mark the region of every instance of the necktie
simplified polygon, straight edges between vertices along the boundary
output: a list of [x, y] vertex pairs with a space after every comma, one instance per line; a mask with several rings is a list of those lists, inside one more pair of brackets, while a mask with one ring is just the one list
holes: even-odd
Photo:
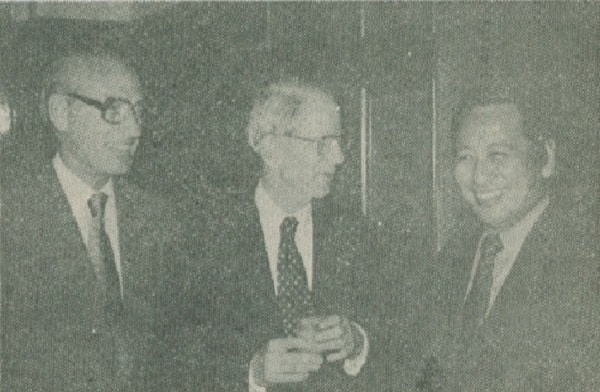
[[480, 251], [480, 258], [476, 273], [473, 280], [472, 286], [464, 305], [463, 322], [463, 330], [466, 336], [471, 336], [483, 323], [488, 308], [493, 278], [494, 260], [497, 254], [503, 249], [503, 245], [499, 236], [497, 233], [492, 233], [485, 236], [481, 244]]
[[305, 269], [299, 252], [294, 239], [298, 223], [296, 217], [286, 217], [280, 226], [280, 240], [278, 256], [278, 293], [277, 297], [282, 316], [284, 333], [288, 336], [293, 336], [297, 322], [302, 318], [313, 314], [311, 295], [309, 288]]
[[104, 218], [105, 212], [105, 208], [108, 197], [105, 193], [95, 193], [88, 201], [88, 205], [92, 217], [89, 235], [88, 250], [90, 258], [97, 280], [99, 290], [97, 290], [97, 304], [104, 310], [104, 314], [110, 318], [115, 317], [119, 314], [122, 308], [119, 279], [115, 263], [114, 255], [109, 238], [105, 230]]

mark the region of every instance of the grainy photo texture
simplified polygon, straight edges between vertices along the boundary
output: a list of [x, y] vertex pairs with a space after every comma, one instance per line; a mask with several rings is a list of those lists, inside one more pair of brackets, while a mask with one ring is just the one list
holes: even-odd
[[34, 2], [0, 2], [0, 391], [364, 392], [600, 391], [600, 269], [599, 254], [600, 4], [595, 2], [275, 2]]

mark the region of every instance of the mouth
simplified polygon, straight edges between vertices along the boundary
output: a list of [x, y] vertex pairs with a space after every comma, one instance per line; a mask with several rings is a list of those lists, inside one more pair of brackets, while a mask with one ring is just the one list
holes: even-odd
[[129, 142], [125, 143], [113, 143], [109, 144], [110, 148], [122, 153], [128, 153], [132, 154], [134, 153], [137, 146], [137, 142]]
[[334, 174], [335, 173], [321, 173], [321, 174], [326, 180], [331, 181], [333, 180]]
[[479, 192], [474, 192], [475, 200], [480, 206], [487, 207], [497, 202], [501, 197], [503, 193], [501, 190], [493, 190], [495, 191]]

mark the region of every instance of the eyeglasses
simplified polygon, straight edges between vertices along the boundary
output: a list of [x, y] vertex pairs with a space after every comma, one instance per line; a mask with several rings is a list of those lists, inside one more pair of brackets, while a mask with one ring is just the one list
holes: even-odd
[[122, 123], [126, 118], [129, 113], [132, 113], [137, 124], [140, 126], [143, 120], [144, 110], [143, 102], [141, 101], [134, 103], [125, 98], [111, 97], [106, 98], [104, 102], [75, 93], [68, 93], [63, 95], [65, 95], [76, 99], [101, 111], [102, 118], [108, 123], [114, 125]]
[[284, 137], [297, 140], [308, 142], [316, 143], [317, 151], [318, 154], [321, 155], [325, 149], [326, 146], [330, 146], [335, 143], [341, 147], [342, 145], [342, 140], [340, 136], [327, 135], [319, 138], [311, 138], [293, 135], [277, 134], [270, 134], [278, 137]]

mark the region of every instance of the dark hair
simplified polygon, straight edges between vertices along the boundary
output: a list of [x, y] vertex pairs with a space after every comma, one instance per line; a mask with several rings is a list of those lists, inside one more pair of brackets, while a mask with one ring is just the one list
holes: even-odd
[[544, 143], [548, 140], [555, 140], [564, 128], [563, 118], [551, 96], [543, 93], [533, 82], [529, 83], [520, 81], [502, 79], [502, 80], [495, 79], [466, 88], [465, 94], [453, 117], [452, 124], [453, 140], [455, 144], [458, 140], [459, 132], [466, 118], [475, 108], [493, 105], [515, 105], [521, 118], [523, 135], [532, 142], [532, 153], [536, 162], [545, 162], [547, 158]]
[[458, 125], [473, 108], [499, 104], [514, 104], [522, 117], [524, 135], [530, 140], [545, 139], [553, 139], [557, 136], [560, 125], [560, 117], [556, 105], [551, 96], [545, 94], [533, 83], [527, 83], [503, 80], [494, 80], [468, 88], [458, 109]]

